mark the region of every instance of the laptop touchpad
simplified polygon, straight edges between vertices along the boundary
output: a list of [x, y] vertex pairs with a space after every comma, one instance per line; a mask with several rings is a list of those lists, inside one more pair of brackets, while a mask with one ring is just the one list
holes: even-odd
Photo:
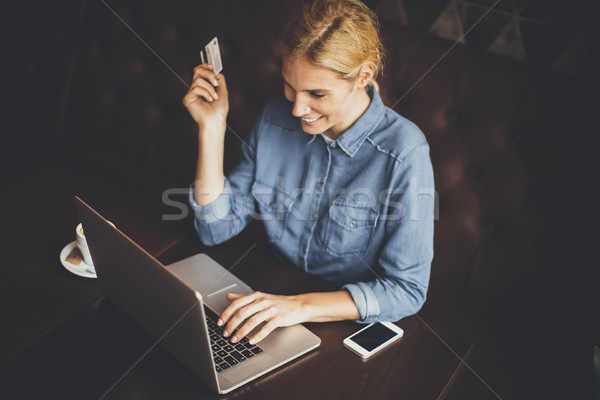
[[201, 293], [205, 302], [218, 313], [222, 312], [230, 303], [226, 297], [226, 293], [236, 293], [247, 294], [253, 292], [250, 287], [211, 258], [204, 254], [198, 254], [193, 256], [166, 266], [172, 272], [191, 287]]

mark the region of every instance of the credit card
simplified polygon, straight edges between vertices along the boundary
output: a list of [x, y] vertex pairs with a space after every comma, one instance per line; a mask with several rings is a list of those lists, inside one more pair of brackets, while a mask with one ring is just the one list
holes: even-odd
[[221, 72], [223, 68], [219, 46], [218, 42], [217, 37], [214, 37], [205, 47], [204, 49], [200, 51], [200, 55], [202, 63], [207, 63], [213, 65], [214, 69], [213, 71], [216, 75]]

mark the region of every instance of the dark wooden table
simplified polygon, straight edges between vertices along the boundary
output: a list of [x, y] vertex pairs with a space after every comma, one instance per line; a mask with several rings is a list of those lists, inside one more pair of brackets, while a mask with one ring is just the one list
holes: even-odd
[[[82, 190], [89, 202], [164, 263], [169, 263], [199, 252], [205, 252], [227, 268], [236, 265], [231, 271], [258, 291], [287, 294], [336, 289], [330, 284], [274, 259], [260, 237], [259, 230], [252, 227], [225, 244], [210, 248], [202, 246], [189, 225], [160, 221], [160, 215], [142, 211], [139, 205], [100, 190], [86, 190], [78, 186], [76, 178], [58, 169], [48, 176], [63, 184], [65, 193], [55, 198], [53, 204], [20, 222], [24, 231], [44, 223], [39, 234], [50, 237], [40, 251], [22, 254], [24, 246], [16, 248], [14, 260], [26, 260], [28, 270], [13, 271], [3, 283], [3, 325], [0, 376], [0, 398], [7, 399], [157, 399], [218, 398], [208, 388], [152, 340], [104, 297], [96, 281], [75, 276], [64, 270], [57, 259], [59, 250], [72, 239], [76, 216], [70, 192]], [[343, 347], [342, 340], [361, 326], [351, 321], [305, 325], [323, 340], [317, 350], [227, 395], [222, 398], [293, 399], [365, 399], [440, 399], [447, 396], [456, 378], [464, 368], [460, 358], [468, 357], [474, 341], [452, 318], [449, 303], [432, 296], [420, 314], [397, 322], [406, 332], [402, 339], [366, 362]], [[35, 206], [35, 198], [27, 206]]]

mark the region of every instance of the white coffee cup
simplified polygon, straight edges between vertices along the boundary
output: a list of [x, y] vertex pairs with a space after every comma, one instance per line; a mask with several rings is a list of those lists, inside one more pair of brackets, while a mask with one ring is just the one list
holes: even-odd
[[[76, 228], [76, 240], [84, 261], [87, 265], [93, 267], [93, 262], [92, 257], [89, 251], [84, 231], [81, 223], [79, 223]], [[109, 221], [110, 224], [114, 227], [115, 225]]]

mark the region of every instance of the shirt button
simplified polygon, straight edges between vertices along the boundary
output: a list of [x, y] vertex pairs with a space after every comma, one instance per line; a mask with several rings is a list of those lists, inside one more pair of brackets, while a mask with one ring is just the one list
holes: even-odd
[[311, 217], [313, 220], [316, 219], [317, 216], [316, 213], [312, 213], [311, 216]]
[[319, 178], [318, 182], [319, 184], [323, 184], [325, 179], [322, 177], [323, 178]]
[[307, 251], [307, 247], [305, 245], [302, 249], [302, 251], [305, 255]]
[[351, 221], [350, 225], [351, 227], [355, 227], [356, 225], [356, 221]]

